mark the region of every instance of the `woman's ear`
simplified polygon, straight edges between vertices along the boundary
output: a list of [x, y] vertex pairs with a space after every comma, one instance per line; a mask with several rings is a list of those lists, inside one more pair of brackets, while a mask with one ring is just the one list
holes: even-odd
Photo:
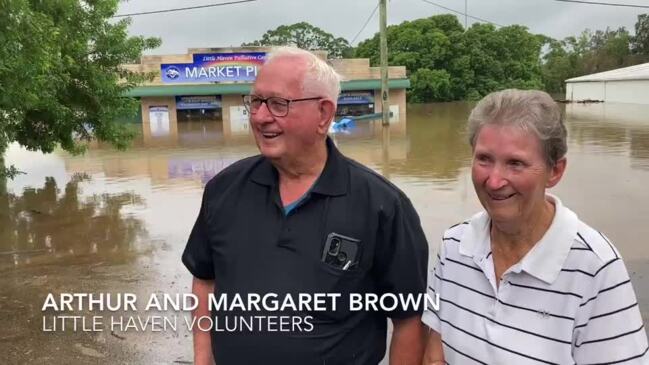
[[564, 158], [559, 159], [550, 170], [550, 177], [546, 185], [547, 188], [551, 188], [558, 184], [562, 177], [565, 171], [567, 165], [567, 161], [566, 157], [562, 157]]

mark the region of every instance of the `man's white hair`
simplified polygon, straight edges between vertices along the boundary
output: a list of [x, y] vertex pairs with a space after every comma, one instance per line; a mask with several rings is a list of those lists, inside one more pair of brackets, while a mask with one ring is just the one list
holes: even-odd
[[340, 93], [340, 84], [341, 78], [339, 74], [334, 70], [332, 66], [311, 52], [294, 47], [282, 46], [275, 49], [269, 53], [265, 62], [268, 63], [276, 59], [285, 57], [290, 58], [292, 57], [304, 59], [306, 63], [306, 70], [302, 85], [302, 91], [307, 93], [318, 92], [322, 92], [336, 104]]

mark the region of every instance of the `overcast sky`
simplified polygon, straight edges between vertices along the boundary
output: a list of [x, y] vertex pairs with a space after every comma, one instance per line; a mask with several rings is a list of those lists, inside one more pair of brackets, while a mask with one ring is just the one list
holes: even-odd
[[[170, 54], [185, 53], [187, 48], [233, 46], [260, 38], [267, 30], [302, 21], [306, 21], [326, 31], [351, 41], [360, 30], [379, 0], [258, 0], [253, 2], [160, 14], [133, 16], [130, 28], [130, 34], [161, 37], [163, 46], [147, 53], [158, 54]], [[519, 24], [527, 26], [531, 32], [544, 34], [556, 38], [563, 38], [570, 35], [577, 35], [587, 27], [593, 30], [625, 26], [633, 33], [638, 14], [649, 13], [649, 9], [614, 7], [557, 2], [553, 0], [468, 0], [468, 14], [503, 25]], [[450, 12], [421, 0], [390, 0], [388, 4], [388, 24], [398, 24], [404, 21]], [[129, 0], [121, 3], [118, 14], [122, 14], [227, 2], [232, 0]], [[378, 32], [378, 11], [357, 39], [354, 45]], [[433, 3], [464, 12], [464, 0], [428, 0]], [[617, 0], [608, 2], [644, 5], [649, 6], [649, 0]], [[464, 17], [459, 15], [460, 22], [464, 23]], [[469, 23], [476, 21], [469, 18]]]

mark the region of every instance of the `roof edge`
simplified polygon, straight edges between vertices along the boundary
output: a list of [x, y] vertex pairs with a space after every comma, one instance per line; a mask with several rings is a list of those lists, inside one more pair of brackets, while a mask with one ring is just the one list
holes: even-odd
[[[184, 95], [209, 95], [218, 94], [222, 95], [237, 94], [246, 94], [250, 92], [251, 83], [215, 83], [213, 84], [176, 84], [156, 85], [138, 86], [131, 89], [124, 93], [124, 96], [131, 97], [154, 97]], [[349, 80], [341, 82], [341, 91], [350, 91], [374, 89], [381, 89], [381, 79], [366, 79], [364, 80]], [[405, 89], [410, 87], [410, 80], [406, 78], [400, 79], [392, 79], [388, 80], [388, 86], [393, 89]]]

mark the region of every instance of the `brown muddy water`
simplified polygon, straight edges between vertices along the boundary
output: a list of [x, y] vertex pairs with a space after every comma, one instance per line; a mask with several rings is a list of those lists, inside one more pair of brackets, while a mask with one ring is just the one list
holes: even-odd
[[[257, 153], [251, 137], [236, 137], [224, 131], [222, 122], [181, 122], [166, 136], [151, 137], [145, 133], [127, 152], [117, 152], [105, 146], [92, 146], [85, 155], [76, 157], [60, 151], [46, 155], [11, 146], [6, 155], [6, 164], [14, 164], [27, 173], [7, 182], [7, 193], [0, 196], [0, 363], [9, 364], [192, 363], [191, 336], [184, 323], [185, 314], [176, 312], [155, 313], [142, 311], [151, 294], [190, 292], [191, 277], [179, 260], [200, 204], [202, 189], [208, 179], [235, 160]], [[561, 183], [553, 191], [584, 220], [610, 237], [626, 259], [646, 324], [649, 316], [649, 106], [601, 105], [566, 105], [569, 134], [569, 168]], [[380, 124], [363, 122], [346, 134], [336, 134], [335, 141], [343, 152], [389, 178], [410, 196], [420, 216], [434, 256], [442, 230], [480, 210], [469, 175], [470, 153], [463, 131], [470, 106], [466, 102], [409, 106], [407, 127], [395, 126], [387, 139], [382, 135]], [[85, 316], [86, 324], [78, 320], [76, 332], [70, 318], [65, 327], [52, 332], [54, 310], [40, 311], [48, 293], [132, 293], [138, 296], [138, 312], [75, 312], [57, 313]], [[142, 324], [127, 325], [129, 316], [145, 319], [157, 314], [177, 320], [175, 332], [169, 322], [166, 331], [162, 323], [138, 331]], [[125, 320], [112, 331], [108, 325], [111, 316]], [[92, 331], [92, 315], [100, 316], [99, 331]]]

